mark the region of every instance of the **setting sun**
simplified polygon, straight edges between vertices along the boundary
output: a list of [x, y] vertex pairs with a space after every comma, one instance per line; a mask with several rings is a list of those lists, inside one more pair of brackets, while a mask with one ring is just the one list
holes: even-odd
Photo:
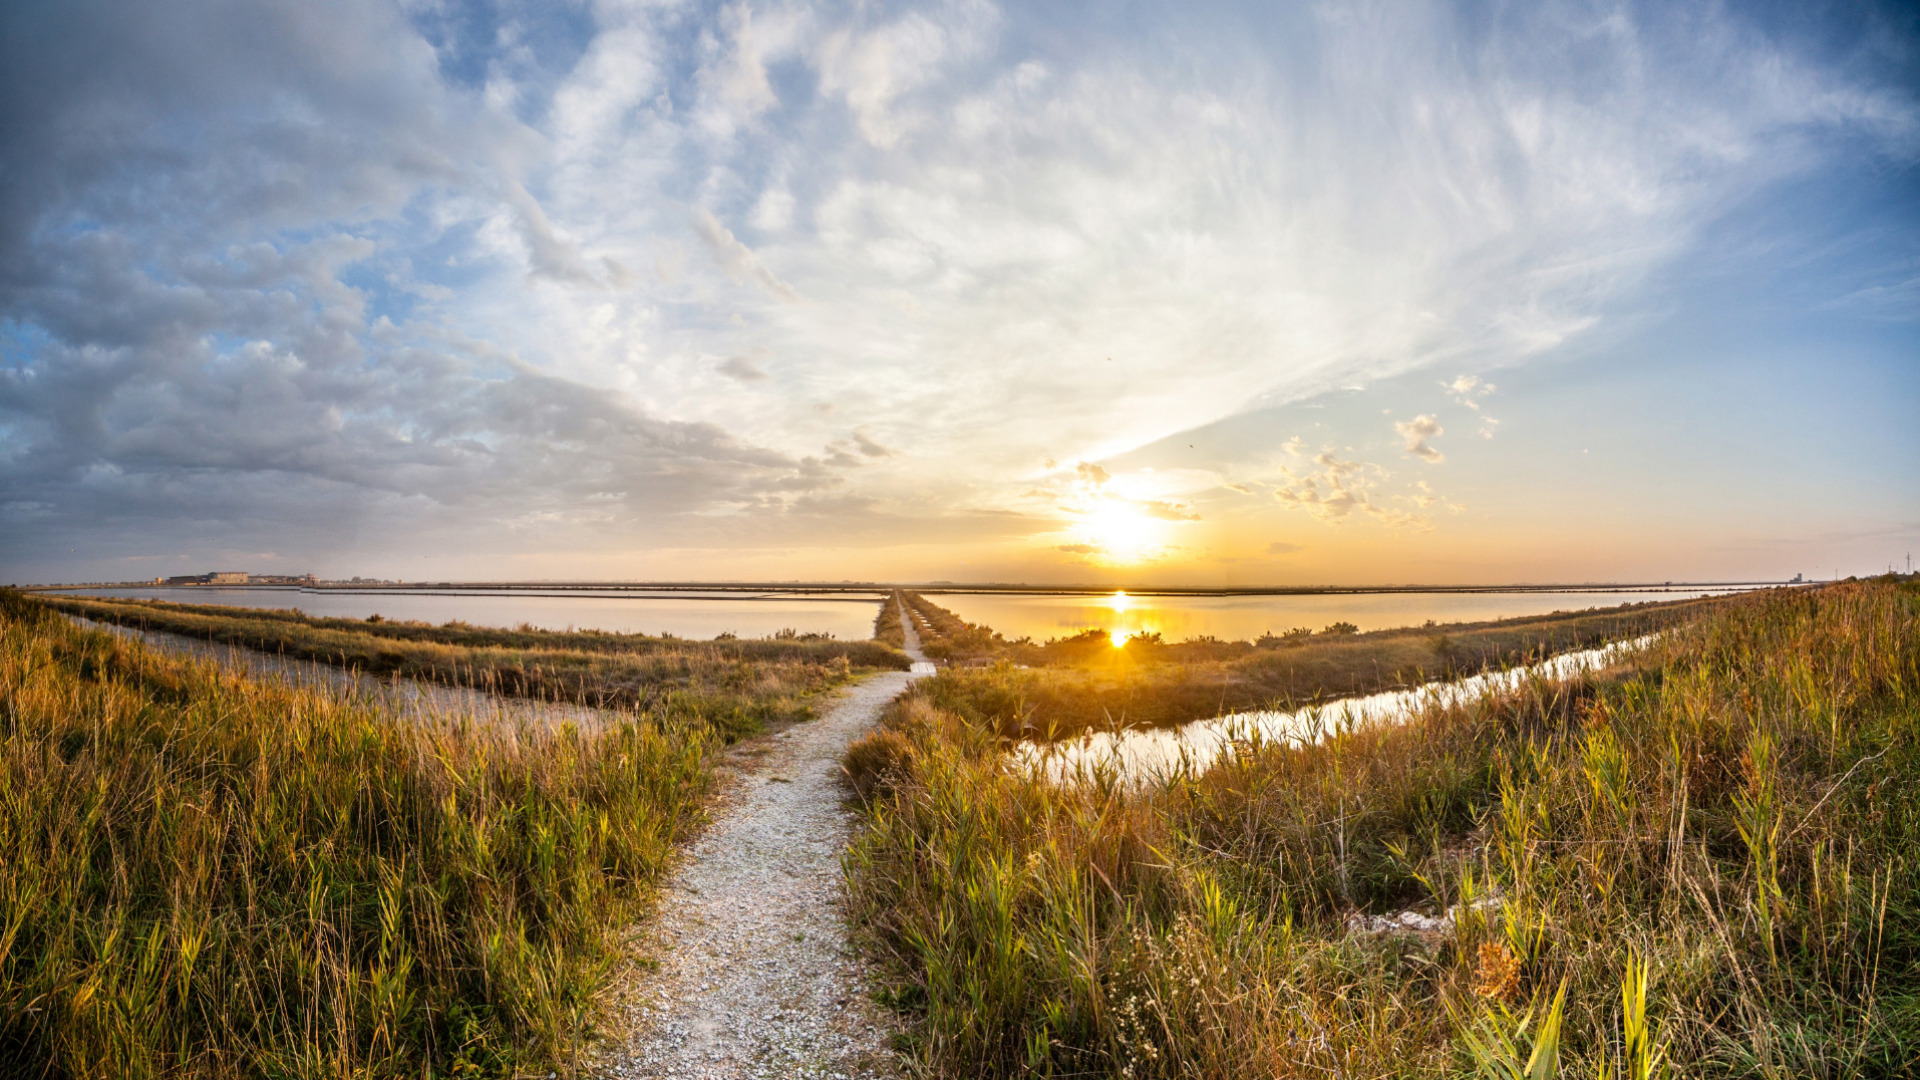
[[1132, 503], [1109, 499], [1100, 503], [1087, 512], [1082, 521], [1082, 530], [1108, 559], [1118, 562], [1136, 562], [1155, 555], [1165, 546], [1167, 523], [1150, 516]]

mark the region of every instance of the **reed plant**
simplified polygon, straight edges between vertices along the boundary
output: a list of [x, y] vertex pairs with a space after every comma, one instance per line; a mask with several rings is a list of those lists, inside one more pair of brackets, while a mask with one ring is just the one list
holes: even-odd
[[1557, 682], [1538, 679], [1476, 701], [1431, 706], [1405, 723], [1338, 732], [1310, 745], [1241, 744], [1231, 757], [1152, 781], [1097, 767], [1060, 783], [1027, 766], [995, 723], [943, 705], [933, 679], [893, 706], [882, 730], [849, 754], [868, 820], [846, 864], [862, 938], [891, 974], [884, 997], [910, 1020], [909, 1050], [932, 1072], [954, 1076], [1248, 1077], [1259, 1076], [1898, 1077], [1920, 1070], [1920, 587], [1882, 580], [1741, 597], [1673, 627], [1629, 665]]
[[593, 1022], [593, 1000], [612, 956], [610, 932], [639, 914], [674, 845], [698, 820], [720, 734], [708, 727], [643, 715], [595, 729], [500, 730], [457, 718], [395, 723], [367, 700], [247, 678], [212, 664], [166, 657], [136, 642], [76, 627], [42, 602], [0, 591], [0, 1075], [57, 1078], [544, 1076], [564, 1067]]

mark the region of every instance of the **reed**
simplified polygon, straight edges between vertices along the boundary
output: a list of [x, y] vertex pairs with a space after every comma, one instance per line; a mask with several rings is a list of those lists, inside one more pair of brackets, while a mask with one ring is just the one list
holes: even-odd
[[932, 688], [896, 703], [880, 732], [848, 758], [863, 787], [867, 825], [846, 861], [863, 940], [891, 974], [885, 997], [911, 1020], [910, 1052], [939, 1075], [1167, 1077], [1315, 1076], [1895, 1077], [1920, 1068], [1920, 607], [1916, 583], [1882, 580], [1741, 597], [1672, 627], [1635, 666], [1521, 688], [1300, 747], [1257, 745], [1199, 772], [1138, 785], [1098, 768], [1060, 785], [1016, 767], [996, 726], [942, 705]]
[[639, 914], [676, 841], [698, 822], [719, 733], [646, 715], [600, 729], [499, 730], [455, 717], [395, 724], [365, 700], [247, 678], [212, 664], [165, 657], [139, 643], [77, 628], [41, 602], [0, 591], [0, 1075], [62, 1078], [520, 1076], [562, 1068], [592, 1022], [594, 994], [610, 962], [610, 931]]

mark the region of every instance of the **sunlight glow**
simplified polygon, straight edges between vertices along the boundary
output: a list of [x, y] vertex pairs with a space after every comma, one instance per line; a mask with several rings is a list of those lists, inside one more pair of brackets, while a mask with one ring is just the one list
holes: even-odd
[[1155, 556], [1164, 548], [1166, 523], [1149, 515], [1130, 502], [1108, 499], [1096, 503], [1082, 518], [1082, 530], [1111, 562], [1131, 563]]
[[1112, 647], [1117, 648], [1124, 648], [1129, 636], [1125, 630], [1116, 628], [1110, 631], [1109, 636]]
[[1107, 606], [1116, 612], [1125, 612], [1131, 608], [1131, 599], [1125, 591], [1116, 591], [1107, 601]]

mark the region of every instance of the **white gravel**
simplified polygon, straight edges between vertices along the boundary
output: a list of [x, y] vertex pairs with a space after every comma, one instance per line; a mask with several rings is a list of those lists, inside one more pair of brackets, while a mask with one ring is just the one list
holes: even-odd
[[[894, 1077], [901, 1075], [888, 1042], [893, 1030], [886, 1012], [868, 998], [865, 971], [846, 939], [841, 858], [856, 820], [846, 806], [839, 759], [848, 743], [871, 728], [881, 710], [918, 675], [890, 671], [845, 690], [821, 718], [744, 746], [735, 756], [738, 771], [717, 804], [713, 823], [689, 849], [654, 918], [641, 930], [638, 949], [659, 963], [657, 972], [642, 973], [615, 1005], [631, 1028], [627, 1039], [603, 1050], [591, 1072], [607, 1077], [676, 1078]], [[920, 662], [917, 636], [909, 628], [908, 652]]]

